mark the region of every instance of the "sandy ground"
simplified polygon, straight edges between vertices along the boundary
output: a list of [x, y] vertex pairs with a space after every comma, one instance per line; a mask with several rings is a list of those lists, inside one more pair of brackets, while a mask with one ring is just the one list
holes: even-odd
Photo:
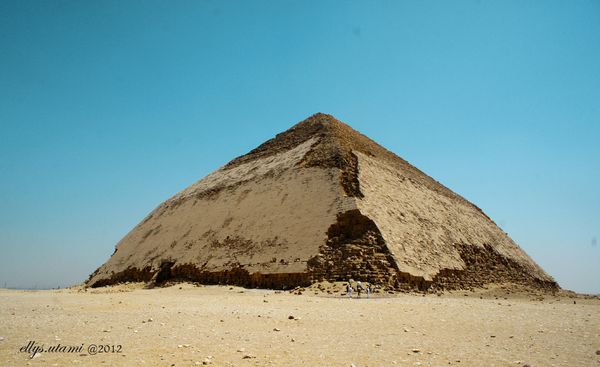
[[[403, 294], [395, 295], [376, 295], [370, 299], [349, 299], [336, 294], [318, 293], [308, 290], [301, 295], [283, 292], [212, 286], [199, 287], [185, 284], [158, 289], [144, 289], [133, 285], [91, 290], [25, 291], [0, 290], [0, 366], [55, 366], [74, 365], [97, 366], [193, 366], [206, 364], [216, 366], [522, 366], [600, 366], [600, 300], [579, 298], [504, 294], [498, 292], [434, 295]], [[30, 360], [31, 351], [19, 352], [30, 341], [35, 341], [35, 346], [83, 346], [81, 352], [38, 353]], [[88, 354], [90, 344], [109, 346], [109, 353]]]

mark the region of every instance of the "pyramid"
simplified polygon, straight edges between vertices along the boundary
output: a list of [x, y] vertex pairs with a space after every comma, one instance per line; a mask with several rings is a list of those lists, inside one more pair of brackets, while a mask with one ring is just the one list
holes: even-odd
[[321, 281], [346, 281], [350, 278], [374, 283], [392, 289], [469, 289], [491, 283], [509, 283], [549, 290], [559, 289], [557, 283], [477, 207], [394, 154], [330, 115], [317, 113], [215, 171], [162, 203], [120, 241], [110, 259], [91, 275], [85, 284], [95, 287], [130, 281], [140, 281], [160, 284], [169, 281], [190, 281], [206, 284], [222, 284], [285, 289]]

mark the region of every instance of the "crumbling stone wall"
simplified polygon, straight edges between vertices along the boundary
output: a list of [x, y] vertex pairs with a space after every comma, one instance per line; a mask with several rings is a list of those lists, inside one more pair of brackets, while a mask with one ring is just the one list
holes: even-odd
[[[140, 269], [136, 267], [131, 267], [117, 273], [113, 273], [110, 278], [103, 278], [90, 285], [92, 287], [99, 287], [111, 285], [128, 282], [146, 282], [151, 280], [154, 274], [154, 272], [150, 266]], [[91, 279], [95, 273], [90, 276], [90, 280]]]
[[454, 246], [459, 250], [460, 255], [466, 266], [464, 270], [442, 269], [433, 279], [431, 283], [431, 290], [442, 290], [471, 289], [493, 283], [509, 283], [518, 284], [548, 291], [555, 291], [559, 289], [558, 283], [551, 281], [544, 281], [539, 279], [531, 274], [519, 263], [498, 253], [491, 245], [485, 243], [483, 247], [463, 244], [458, 244]]
[[329, 227], [327, 241], [320, 249], [320, 253], [308, 260], [308, 271], [313, 281], [327, 280], [332, 281], [346, 281], [351, 278], [383, 285], [392, 285], [396, 284], [397, 270], [394, 260], [388, 250], [376, 224], [369, 218], [361, 214], [359, 210], [355, 209], [337, 215], [337, 222]]
[[372, 220], [356, 209], [339, 214], [336, 222], [329, 228], [327, 241], [320, 249], [320, 253], [308, 261], [308, 271], [312, 281], [347, 281], [351, 279], [365, 281], [395, 289], [408, 291], [413, 290], [429, 291], [471, 289], [493, 283], [513, 283], [548, 291], [554, 291], [559, 289], [557, 282], [543, 281], [533, 276], [519, 263], [501, 255], [490, 245], [478, 246], [463, 244], [455, 244], [465, 265], [465, 269], [443, 269], [431, 280], [405, 272], [398, 268], [378, 228]]
[[204, 271], [192, 264], [174, 265], [170, 262], [166, 262], [157, 270], [152, 270], [149, 266], [143, 269], [133, 268], [129, 268], [121, 272], [114, 274], [109, 278], [102, 279], [90, 285], [93, 288], [128, 282], [146, 282], [151, 286], [160, 286], [171, 283], [184, 281], [201, 284], [210, 285], [234, 285], [249, 288], [284, 289], [291, 289], [297, 287], [303, 287], [311, 284], [311, 280], [307, 273], [276, 273], [270, 274], [254, 273], [250, 274], [247, 270], [238, 267], [222, 271]]

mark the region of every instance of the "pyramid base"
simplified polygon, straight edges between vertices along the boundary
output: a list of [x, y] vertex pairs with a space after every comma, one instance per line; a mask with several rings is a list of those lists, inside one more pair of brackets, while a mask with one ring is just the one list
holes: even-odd
[[254, 273], [250, 273], [246, 270], [242, 268], [235, 268], [228, 270], [210, 272], [200, 269], [194, 265], [190, 264], [186, 264], [174, 266], [172, 263], [165, 263], [158, 271], [153, 271], [149, 266], [142, 269], [135, 268], [129, 268], [124, 271], [113, 274], [110, 278], [102, 279], [90, 285], [93, 288], [113, 285], [126, 282], [146, 282], [154, 286], [160, 286], [164, 284], [175, 282], [188, 282], [197, 283], [205, 285], [225, 285], [238, 286], [249, 288], [282, 289], [282, 290], [308, 286], [312, 283], [311, 278], [308, 273], [275, 273], [263, 274], [258, 272]]

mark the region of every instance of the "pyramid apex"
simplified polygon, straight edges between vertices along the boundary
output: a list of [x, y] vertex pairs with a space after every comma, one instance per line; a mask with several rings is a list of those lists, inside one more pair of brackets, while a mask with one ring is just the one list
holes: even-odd
[[320, 112], [317, 112], [293, 126], [290, 130], [298, 127], [303, 127], [307, 125], [332, 126], [330, 125], [338, 124], [347, 125], [342, 122], [333, 116], [333, 115]]
[[316, 113], [310, 116], [307, 120], [312, 119], [317, 119], [325, 123], [336, 122], [340, 122], [340, 121], [336, 119], [333, 115], [325, 113], [320, 112], [316, 112]]

